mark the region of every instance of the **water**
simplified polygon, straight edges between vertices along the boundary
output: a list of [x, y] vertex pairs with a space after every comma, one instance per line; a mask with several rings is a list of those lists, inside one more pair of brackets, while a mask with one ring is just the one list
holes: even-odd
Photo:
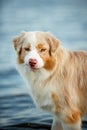
[[[60, 0], [62, 1], [56, 0], [0, 0], [0, 128], [2, 127], [7, 129], [7, 126], [12, 125], [14, 125], [26, 123], [33, 123], [46, 124], [50, 126], [52, 121], [52, 117], [49, 115], [36, 108], [30, 96], [29, 95], [28, 90], [24, 82], [18, 73], [15, 68], [15, 55], [13, 50], [12, 41], [13, 37], [18, 34], [23, 30], [28, 31], [40, 30], [43, 31], [49, 31], [53, 33], [57, 38], [61, 40], [63, 46], [67, 48], [68, 49], [77, 50], [82, 49], [87, 50], [87, 0]], [[13, 129], [19, 129], [18, 125], [17, 128], [10, 128]], [[26, 129], [22, 127], [21, 129]]]

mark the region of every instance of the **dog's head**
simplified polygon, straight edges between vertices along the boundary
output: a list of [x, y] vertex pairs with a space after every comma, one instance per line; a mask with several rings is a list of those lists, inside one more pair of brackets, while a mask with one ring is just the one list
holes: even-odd
[[56, 51], [60, 44], [58, 40], [53, 36], [50, 33], [46, 32], [22, 32], [19, 36], [13, 39], [14, 47], [17, 53], [18, 59], [18, 63], [21, 64], [25, 64], [29, 66], [32, 70], [36, 70], [41, 68], [45, 68], [47, 70], [52, 70], [55, 65], [55, 57], [54, 55]]

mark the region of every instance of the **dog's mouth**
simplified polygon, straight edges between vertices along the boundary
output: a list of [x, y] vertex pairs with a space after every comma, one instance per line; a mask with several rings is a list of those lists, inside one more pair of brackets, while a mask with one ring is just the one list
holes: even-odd
[[39, 68], [35, 66], [30, 66], [29, 64], [25, 64], [30, 70], [35, 71], [39, 70]]
[[30, 66], [29, 64], [30, 69], [34, 71], [37, 71], [39, 68], [35, 66]]

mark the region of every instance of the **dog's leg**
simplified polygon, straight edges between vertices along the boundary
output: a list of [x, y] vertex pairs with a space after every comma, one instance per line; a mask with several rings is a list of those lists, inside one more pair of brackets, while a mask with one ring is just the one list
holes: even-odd
[[72, 124], [68, 124], [62, 123], [63, 130], [81, 130], [81, 120], [80, 120], [76, 123]]
[[58, 119], [57, 117], [54, 117], [52, 126], [51, 130], [63, 130], [61, 124], [61, 123]]

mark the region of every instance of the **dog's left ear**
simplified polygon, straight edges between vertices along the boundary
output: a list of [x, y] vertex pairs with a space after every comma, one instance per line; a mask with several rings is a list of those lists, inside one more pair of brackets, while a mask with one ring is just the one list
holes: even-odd
[[60, 45], [60, 41], [57, 40], [52, 34], [47, 32], [46, 35], [46, 39], [48, 44], [49, 44], [51, 52], [53, 53], [57, 50]]

